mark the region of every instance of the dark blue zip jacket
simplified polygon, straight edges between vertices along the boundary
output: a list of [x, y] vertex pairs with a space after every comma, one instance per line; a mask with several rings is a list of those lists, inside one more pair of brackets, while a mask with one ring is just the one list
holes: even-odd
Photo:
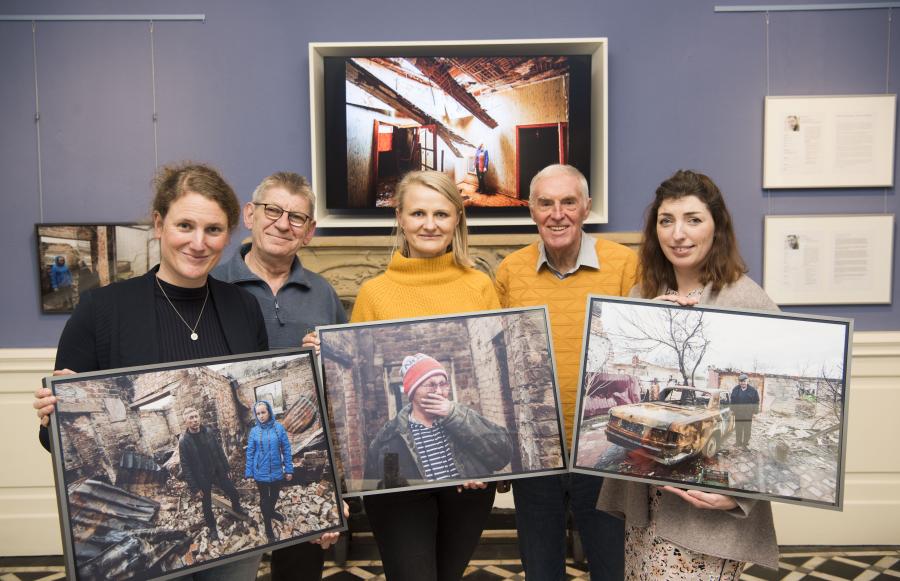
[[255, 415], [257, 406], [260, 402], [265, 405], [269, 413], [269, 418], [265, 423], [261, 423], [257, 415], [256, 424], [251, 430], [248, 440], [246, 456], [245, 476], [260, 482], [272, 482], [284, 480], [284, 474], [293, 474], [291, 447], [285, 428], [275, 420], [272, 408], [268, 401], [261, 401], [254, 404], [253, 409]]

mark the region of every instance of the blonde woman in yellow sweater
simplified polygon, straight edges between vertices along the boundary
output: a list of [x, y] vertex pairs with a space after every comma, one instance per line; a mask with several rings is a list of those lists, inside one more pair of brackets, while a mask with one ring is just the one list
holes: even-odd
[[[396, 194], [396, 234], [395, 249], [386, 272], [362, 284], [350, 322], [442, 315], [501, 308], [490, 277], [473, 268], [468, 253], [466, 220], [462, 199], [453, 181], [442, 172], [411, 172], [399, 183]], [[382, 559], [386, 577], [390, 581], [447, 581], [460, 579], [476, 547], [493, 504], [495, 486], [471, 481], [464, 486], [400, 492], [364, 497], [364, 503]]]

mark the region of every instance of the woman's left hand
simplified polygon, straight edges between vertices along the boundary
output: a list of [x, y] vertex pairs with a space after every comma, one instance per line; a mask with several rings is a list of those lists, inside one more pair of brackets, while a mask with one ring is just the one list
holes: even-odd
[[[322, 550], [325, 550], [337, 542], [340, 537], [340, 532], [329, 532], [314, 540], [310, 543], [321, 545]], [[343, 511], [345, 518], [349, 518], [350, 513], [348, 504], [344, 501], [342, 501], [343, 507]]]
[[285, 474], [285, 480], [287, 481], [291, 481], [292, 479], [292, 474]]
[[687, 502], [697, 508], [713, 510], [730, 510], [738, 506], [736, 502], [732, 497], [716, 493], [710, 493], [697, 490], [684, 490], [669, 486], [663, 486], [662, 489], [677, 495]]
[[463, 484], [457, 486], [457, 492], [462, 492], [465, 488], [470, 490], [475, 489], [484, 489], [487, 487], [487, 483], [480, 481], [468, 481]]

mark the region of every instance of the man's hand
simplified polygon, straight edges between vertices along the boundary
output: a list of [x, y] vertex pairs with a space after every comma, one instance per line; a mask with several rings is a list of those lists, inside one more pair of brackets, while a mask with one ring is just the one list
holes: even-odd
[[451, 411], [453, 406], [453, 402], [442, 395], [434, 392], [424, 396], [422, 403], [422, 408], [429, 414], [440, 417], [446, 417]]
[[320, 341], [318, 337], [316, 332], [313, 330], [308, 333], [303, 337], [301, 347], [314, 347], [316, 356], [320, 355]]
[[665, 485], [662, 489], [677, 495], [687, 502], [699, 509], [717, 510], [730, 510], [738, 506], [736, 502], [732, 497], [716, 493], [710, 493], [697, 490], [684, 490]]

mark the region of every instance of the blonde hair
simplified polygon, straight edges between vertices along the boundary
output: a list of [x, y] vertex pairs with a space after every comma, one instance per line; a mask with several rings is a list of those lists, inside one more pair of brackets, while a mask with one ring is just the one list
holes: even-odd
[[[396, 206], [398, 213], [403, 211], [404, 197], [412, 186], [423, 186], [436, 192], [449, 201], [457, 211], [458, 222], [455, 228], [451, 245], [454, 262], [459, 266], [471, 268], [474, 264], [469, 256], [468, 249], [467, 226], [463, 200], [453, 180], [444, 173], [436, 171], [413, 171], [405, 175], [398, 185], [395, 194]], [[409, 246], [398, 220], [395, 224], [393, 251], [400, 251], [402, 255], [409, 257]]]

